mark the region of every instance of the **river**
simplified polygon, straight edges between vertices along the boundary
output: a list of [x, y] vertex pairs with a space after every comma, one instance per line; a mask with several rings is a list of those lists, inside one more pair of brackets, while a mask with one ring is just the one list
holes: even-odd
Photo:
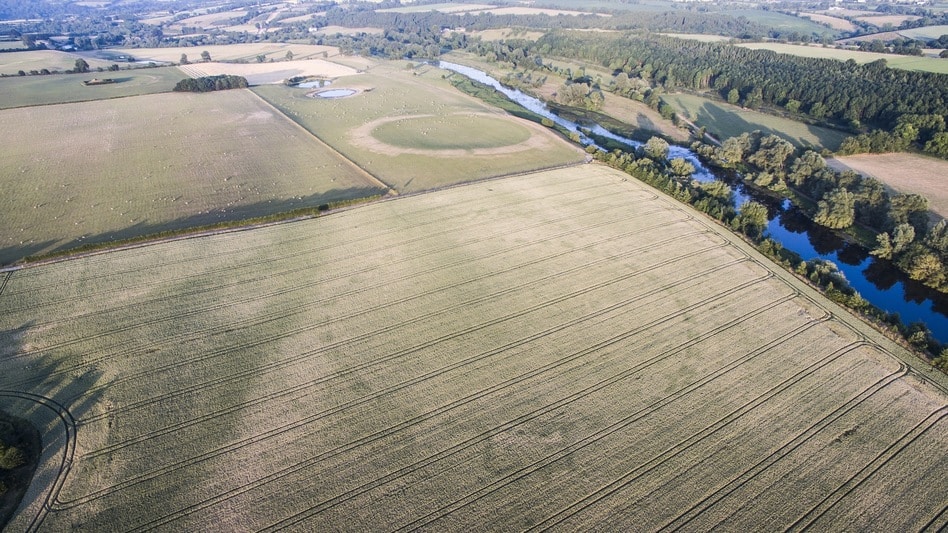
[[[932, 332], [934, 337], [943, 343], [948, 343], [948, 296], [924, 286], [910, 279], [887, 261], [870, 256], [865, 249], [846, 242], [831, 231], [810, 222], [790, 200], [779, 201], [736, 180], [716, 175], [703, 165], [689, 148], [672, 145], [669, 151], [669, 158], [683, 157], [692, 163], [696, 170], [693, 177], [699, 181], [724, 180], [733, 188], [736, 206], [748, 199], [757, 201], [768, 207], [769, 219], [767, 233], [771, 238], [805, 259], [821, 258], [835, 263], [854, 289], [864, 298], [877, 307], [891, 313], [898, 313], [905, 324], [923, 322]], [[440, 67], [463, 75], [492, 87], [530, 111], [548, 119], [568, 130], [579, 134], [584, 145], [594, 142], [583, 134], [579, 125], [552, 113], [542, 101], [518, 90], [503, 86], [500, 82], [479, 69], [440, 60]], [[640, 146], [639, 142], [612, 133], [599, 126], [581, 127], [599, 136], [606, 137], [633, 146]]]

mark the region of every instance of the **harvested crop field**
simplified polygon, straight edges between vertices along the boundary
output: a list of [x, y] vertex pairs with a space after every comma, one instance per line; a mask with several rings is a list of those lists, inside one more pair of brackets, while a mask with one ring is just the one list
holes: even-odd
[[[407, 69], [405, 62], [383, 62], [357, 77], [340, 80], [331, 89], [348, 89], [358, 91], [354, 96], [330, 99], [311, 98], [312, 90], [273, 85], [255, 87], [254, 91], [325, 142], [399, 192], [412, 192], [484, 178], [581, 162], [585, 156], [581, 149], [560, 139], [549, 129], [525, 120], [514, 118], [460, 92], [442, 77], [449, 72], [425, 65]], [[524, 132], [530, 136], [523, 141]]]
[[821, 24], [824, 24], [836, 30], [845, 31], [855, 31], [858, 27], [848, 20], [832, 16], [813, 13], [799, 13], [798, 16], [808, 19]]
[[30, 50], [5, 53], [0, 54], [0, 74], [15, 75], [21, 70], [27, 73], [34, 71], [41, 72], [44, 68], [54, 73], [74, 69], [76, 60], [85, 59], [91, 68], [108, 68], [114, 62], [105, 60], [93, 59], [77, 54], [51, 50]]
[[3, 279], [0, 322], [0, 409], [27, 414], [43, 431], [44, 461], [11, 530], [104, 530], [256, 530], [260, 531], [609, 529], [819, 529], [937, 530], [946, 525], [948, 410], [947, 394], [913, 373], [865, 328], [691, 210], [608, 168], [590, 165], [474, 184], [367, 205], [308, 221], [122, 251], [13, 272]]
[[[938, 58], [877, 53], [846, 49], [828, 48], [820, 46], [800, 45], [780, 43], [744, 43], [737, 46], [755, 49], [767, 49], [778, 53], [794, 55], [805, 57], [833, 59], [844, 61], [851, 59], [861, 64], [884, 59], [888, 67], [898, 69], [940, 73], [948, 73], [948, 62]], [[854, 38], [837, 42], [842, 43], [855, 40]], [[861, 36], [861, 40], [869, 40]]]
[[0, 111], [0, 122], [7, 126], [0, 131], [0, 209], [4, 214], [0, 229], [0, 265], [28, 255], [176, 229], [264, 215], [386, 192], [380, 184], [246, 89], [205, 94], [172, 93]]
[[202, 52], [206, 51], [210, 54], [213, 61], [244, 62], [254, 63], [258, 62], [257, 56], [264, 56], [265, 61], [275, 60], [280, 61], [284, 59], [288, 51], [292, 52], [295, 59], [318, 59], [338, 55], [338, 48], [329, 46], [301, 44], [275, 43], [263, 42], [259, 43], [199, 46], [193, 47], [145, 48], [111, 49], [110, 53], [129, 55], [140, 61], [154, 61], [178, 63], [182, 54], [187, 55], [190, 62], [200, 61]]
[[180, 67], [185, 72], [192, 77], [211, 76], [225, 74], [243, 76], [251, 85], [281, 83], [286, 79], [298, 76], [318, 76], [328, 78], [334, 78], [354, 75], [358, 73], [356, 69], [320, 59], [308, 59], [308, 60], [255, 63], [221, 63], [217, 62], [195, 63]]
[[929, 200], [931, 210], [942, 218], [948, 218], [948, 161], [916, 154], [899, 153], [889, 154], [861, 154], [828, 159], [827, 163], [840, 170], [851, 169], [859, 173], [876, 178], [897, 192], [920, 194]]

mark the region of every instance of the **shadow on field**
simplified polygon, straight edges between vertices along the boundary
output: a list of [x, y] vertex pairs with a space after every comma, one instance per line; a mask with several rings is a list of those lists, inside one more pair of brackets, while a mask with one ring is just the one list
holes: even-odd
[[78, 366], [79, 359], [70, 357], [69, 350], [58, 350], [55, 355], [29, 353], [31, 349], [24, 339], [35, 326], [31, 321], [16, 328], [0, 331], [0, 364], [5, 370], [0, 377], [0, 411], [6, 415], [5, 420], [17, 422], [4, 426], [13, 433], [4, 436], [21, 444], [27, 461], [8, 485], [9, 491], [0, 498], [0, 528], [19, 511], [16, 521], [17, 525], [37, 529], [52, 505], [74, 459], [77, 433], [75, 421], [86, 415], [99, 400], [106, 387], [102, 380], [103, 374], [94, 366]]
[[[774, 134], [789, 140], [799, 146], [811, 146], [809, 142], [795, 135], [759, 124], [750, 123], [741, 117], [739, 111], [731, 111], [720, 106], [705, 102], [701, 107], [694, 122], [700, 126], [707, 126], [709, 131], [721, 135], [722, 141], [728, 137], [720, 131], [722, 127], [734, 131], [750, 132], [758, 130], [765, 134]], [[839, 138], [826, 129], [805, 124], [801, 122], [799, 126], [807, 128], [808, 132], [819, 140], [820, 145], [814, 149], [826, 148], [832, 150], [838, 150]]]
[[297, 216], [310, 215], [348, 203], [356, 203], [361, 200], [385, 194], [386, 190], [367, 186], [332, 190], [307, 196], [301, 196], [283, 199], [276, 199], [212, 209], [171, 220], [154, 222], [144, 221], [122, 228], [97, 234], [89, 234], [70, 240], [50, 241], [0, 248], [0, 266], [7, 265], [26, 259], [35, 259], [50, 255], [60, 255], [85, 249], [100, 248], [107, 243], [129, 243], [167, 237], [193, 229], [197, 230], [212, 229], [216, 227], [236, 227], [243, 224], [270, 222]]

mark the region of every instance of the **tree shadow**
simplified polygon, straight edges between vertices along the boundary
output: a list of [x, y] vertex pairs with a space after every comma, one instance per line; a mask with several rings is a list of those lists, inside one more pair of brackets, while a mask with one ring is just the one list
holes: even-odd
[[262, 201], [239, 205], [222, 207], [170, 220], [155, 222], [142, 221], [129, 226], [96, 234], [81, 235], [71, 240], [47, 241], [0, 248], [0, 266], [12, 264], [26, 259], [49, 254], [57, 254], [105, 243], [117, 243], [153, 236], [157, 238], [171, 233], [223, 224], [238, 224], [242, 221], [253, 222], [257, 219], [271, 217], [276, 218], [282, 214], [304, 214], [308, 209], [314, 212], [327, 210], [338, 203], [357, 200], [385, 194], [385, 190], [375, 187], [366, 186], [332, 190], [306, 196]]
[[[811, 141], [765, 125], [756, 123], [751, 123], [741, 116], [742, 109], [737, 107], [731, 108], [711, 102], [705, 102], [700, 108], [694, 121], [699, 126], [706, 126], [709, 132], [720, 136], [722, 140], [730, 136], [740, 135], [740, 133], [758, 130], [765, 134], [773, 134], [785, 139], [799, 147], [814, 149], [818, 151], [825, 147], [833, 151], [839, 147], [840, 139], [837, 134], [827, 129], [800, 122], [799, 124], [806, 127], [808, 132], [819, 141], [820, 146], [814, 146]], [[727, 135], [728, 131], [732, 135]]]
[[0, 411], [25, 422], [35, 430], [41, 448], [36, 455], [30, 480], [15, 494], [18, 505], [11, 501], [15, 510], [6, 525], [0, 522], [0, 527], [9, 527], [10, 531], [37, 530], [48, 513], [64, 483], [74, 459], [76, 447], [76, 420], [88, 413], [99, 400], [105, 387], [102, 373], [94, 368], [84, 368], [80, 365], [72, 365], [69, 356], [31, 353], [28, 341], [29, 337], [38, 334], [32, 321], [13, 328], [0, 330], [0, 366], [5, 370], [0, 376]]

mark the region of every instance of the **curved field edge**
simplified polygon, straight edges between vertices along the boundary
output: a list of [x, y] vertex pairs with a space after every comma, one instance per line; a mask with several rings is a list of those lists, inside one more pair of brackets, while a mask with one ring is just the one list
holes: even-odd
[[[602, 520], [618, 526], [640, 509], [672, 524], [703, 528], [732, 512], [737, 493], [759, 505], [783, 505], [775, 525], [835, 520], [878, 490], [877, 475], [899, 461], [915, 464], [948, 439], [939, 417], [947, 398], [897, 359], [908, 355], [702, 216], [605, 167], [590, 165], [481, 183], [374, 203], [321, 219], [98, 256], [11, 274], [3, 292], [2, 338], [18, 341], [0, 354], [9, 372], [0, 384], [63, 398], [79, 423], [76, 461], [45, 522], [50, 530], [73, 523], [122, 529], [197, 528], [211, 523], [258, 528], [417, 527], [463, 529], [477, 523], [520, 529], [548, 524], [580, 529]], [[808, 460], [828, 464], [827, 473], [805, 467], [794, 502], [776, 502], [766, 484]], [[679, 487], [677, 516], [662, 514], [654, 501], [669, 502], [661, 487]], [[927, 499], [911, 523], [939, 520]], [[909, 468], [904, 486], [933, 480]], [[238, 512], [257, 501], [253, 516]], [[648, 503], [628, 508], [626, 497]]]

